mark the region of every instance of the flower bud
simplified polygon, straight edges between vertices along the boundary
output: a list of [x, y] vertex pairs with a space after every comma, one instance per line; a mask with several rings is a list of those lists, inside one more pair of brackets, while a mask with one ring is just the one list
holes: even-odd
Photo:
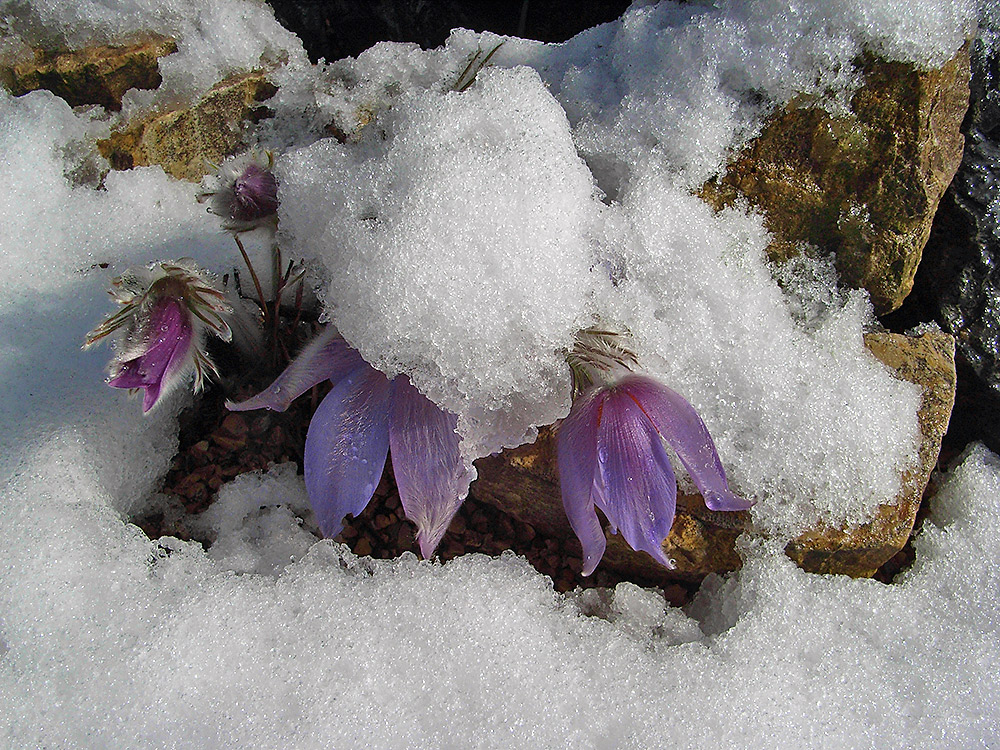
[[275, 223], [278, 205], [277, 190], [277, 181], [272, 171], [273, 157], [271, 152], [252, 151], [226, 160], [218, 169], [214, 176], [206, 178], [202, 192], [197, 197], [199, 202], [209, 202], [208, 211], [221, 217], [223, 229], [236, 233], [244, 232]]

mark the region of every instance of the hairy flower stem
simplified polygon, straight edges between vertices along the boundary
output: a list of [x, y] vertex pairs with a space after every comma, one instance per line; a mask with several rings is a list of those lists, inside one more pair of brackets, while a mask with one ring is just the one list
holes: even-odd
[[295, 299], [295, 317], [289, 330], [294, 334], [301, 319], [303, 295], [302, 279], [304, 275], [304, 268], [296, 266], [295, 262], [290, 260], [283, 271], [283, 256], [277, 243], [272, 242], [271, 250], [273, 269], [273, 297], [269, 300], [264, 298], [262, 286], [238, 233], [234, 233], [234, 238], [250, 273], [258, 299], [258, 304], [263, 314], [262, 326], [265, 332], [270, 338], [271, 367], [288, 362], [290, 355], [280, 336], [281, 328], [281, 311], [282, 297], [292, 286], [297, 284]]
[[276, 242], [272, 242], [273, 313], [271, 317], [272, 355], [272, 365], [277, 367], [279, 356], [278, 350], [279, 332], [279, 325], [281, 296], [285, 287], [286, 277], [282, 272], [282, 258], [280, 248]]
[[260, 282], [253, 265], [238, 235], [234, 233], [233, 237], [245, 262], [251, 276], [265, 319], [265, 327], [267, 327], [269, 313]]
[[[294, 305], [295, 314], [291, 326], [292, 332], [296, 331], [301, 320], [304, 291], [303, 284], [299, 283], [296, 289]], [[283, 347], [283, 352], [286, 359], [290, 359], [290, 353]]]
[[274, 297], [276, 307], [284, 287], [285, 279], [282, 267], [283, 265], [280, 247], [276, 242], [272, 241], [272, 254]]

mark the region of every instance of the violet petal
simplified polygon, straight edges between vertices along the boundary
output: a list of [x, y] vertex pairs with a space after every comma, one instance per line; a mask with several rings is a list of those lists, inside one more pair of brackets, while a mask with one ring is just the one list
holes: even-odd
[[159, 398], [161, 391], [161, 383], [153, 383], [146, 387], [144, 391], [142, 409], [144, 413], [148, 412], [155, 405]]
[[372, 497], [381, 477], [388, 449], [389, 417], [391, 386], [383, 374], [363, 363], [339, 382], [320, 404], [311, 420], [306, 437], [304, 456], [304, 472], [307, 492], [323, 536], [334, 537], [341, 531], [345, 514], [357, 515], [363, 511]]
[[645, 551], [667, 567], [674, 567], [662, 550], [663, 541], [669, 533], [675, 515], [676, 481], [669, 460], [656, 429], [630, 394], [621, 385], [608, 390], [603, 405], [597, 436], [597, 456], [598, 478], [593, 498], [633, 549]]
[[145, 388], [152, 382], [149, 376], [149, 371], [143, 364], [144, 355], [124, 362], [118, 365], [117, 373], [108, 380], [108, 385], [114, 388], [126, 389]]
[[174, 382], [179, 375], [185, 370], [189, 362], [189, 357], [192, 353], [192, 347], [194, 332], [190, 320], [185, 319], [181, 329], [177, 334], [176, 344], [166, 366], [160, 382], [161, 384]]
[[618, 387], [629, 395], [646, 415], [662, 437], [676, 453], [702, 495], [708, 508], [721, 511], [746, 510], [754, 503], [733, 493], [729, 488], [724, 469], [707, 428], [695, 410], [683, 397], [655, 380], [644, 376], [630, 375], [622, 380]]
[[562, 499], [566, 514], [572, 528], [581, 542], [583, 553], [583, 563], [582, 574], [586, 576], [593, 572], [603, 556], [606, 545], [605, 535], [596, 513], [592, 496], [597, 470], [597, 437], [603, 403], [606, 393], [603, 389], [593, 388], [575, 400], [569, 415], [559, 424], [557, 435], [557, 457]]
[[348, 345], [332, 325], [309, 343], [268, 388], [254, 396], [239, 403], [227, 402], [226, 407], [233, 411], [241, 411], [265, 408], [280, 412], [286, 410], [297, 397], [324, 380], [329, 379], [335, 384], [355, 369], [364, 363], [359, 353]]
[[156, 304], [145, 332], [148, 347], [144, 353], [130, 360], [120, 363], [117, 373], [107, 383], [114, 388], [144, 388], [143, 411], [147, 412], [154, 406], [163, 390], [169, 387], [184, 369], [188, 361], [193, 334], [191, 323], [180, 302], [172, 298], [165, 298]]
[[395, 478], [405, 515], [417, 525], [417, 539], [424, 559], [431, 557], [468, 492], [471, 478], [460, 458], [456, 416], [443, 410], [414, 388], [406, 376], [399, 376], [393, 381], [394, 393], [389, 432], [390, 447]]

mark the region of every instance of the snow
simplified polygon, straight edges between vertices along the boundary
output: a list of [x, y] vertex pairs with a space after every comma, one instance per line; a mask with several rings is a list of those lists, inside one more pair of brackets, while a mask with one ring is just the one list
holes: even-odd
[[2, 0], [0, 10], [5, 36], [0, 42], [0, 56], [23, 56], [27, 46], [47, 46], [51, 48], [75, 48], [91, 44], [112, 44], [133, 39], [144, 32], [153, 32], [177, 39], [179, 51], [159, 62], [163, 82], [156, 93], [131, 91], [124, 101], [125, 114], [143, 111], [157, 104], [186, 99], [206, 90], [232, 71], [274, 66], [280, 62], [295, 65], [307, 64], [305, 53], [297, 38], [278, 24], [268, 6], [253, 0], [242, 2], [200, 2], [196, 0], [86, 0], [70, 3], [59, 0]]
[[466, 92], [419, 91], [401, 95], [360, 146], [346, 146], [327, 138], [281, 159], [278, 174], [282, 200], [281, 227], [291, 238], [290, 247], [317, 251], [328, 271], [327, 314], [369, 362], [391, 375], [405, 370], [419, 389], [464, 420], [470, 459], [486, 455], [505, 445], [519, 445], [532, 426], [552, 422], [568, 412], [566, 365], [556, 353], [570, 349], [574, 333], [588, 324], [587, 295], [596, 284], [590, 237], [603, 212], [587, 167], [576, 153], [565, 114], [532, 69], [484, 70], [477, 87]]
[[[114, 516], [95, 477], [75, 482], [73, 503], [44, 488], [67, 486], [66, 464], [80, 459], [72, 453], [46, 457], [9, 488], [1, 530], [4, 547], [2, 695], [8, 747], [325, 747], [341, 745], [519, 747], [904, 747], [990, 746], [997, 728], [998, 606], [1000, 460], [978, 447], [951, 476], [919, 545], [916, 566], [896, 585], [803, 573], [774, 548], [752, 541], [742, 573], [706, 586], [689, 614], [665, 609], [658, 595], [623, 583], [602, 603], [593, 595], [562, 597], [521, 559], [470, 555], [441, 566], [406, 555], [395, 561], [360, 560], [330, 541], [316, 544], [278, 573], [238, 574], [194, 544], [149, 539]], [[287, 494], [287, 479], [278, 474], [260, 483]], [[30, 512], [11, 509], [11, 497], [30, 498]]]
[[[786, 303], [763, 253], [768, 240], [758, 218], [738, 210], [716, 216], [690, 193], [723, 167], [726, 154], [759, 126], [761, 114], [797, 93], [837, 106], [857, 83], [851, 64], [867, 43], [901, 56], [916, 33], [922, 53], [911, 60], [926, 65], [953, 54], [970, 25], [969, 8], [933, 5], [920, 27], [848, 4], [840, 15], [810, 5], [788, 14], [767, 3], [744, 6], [635, 6], [622, 20], [584, 33], [560, 46], [456, 31], [442, 49], [423, 52], [411, 45], [378, 45], [357, 58], [319, 70], [313, 105], [328, 112], [347, 136], [346, 143], [284, 132], [281, 111], [305, 107], [307, 86], [300, 80], [275, 104], [279, 115], [268, 136], [289, 146], [278, 159], [282, 246], [325, 270], [319, 288], [329, 318], [369, 361], [391, 375], [404, 371], [433, 401], [457, 414], [467, 461], [534, 438], [536, 428], [568, 414], [570, 396], [563, 357], [578, 329], [597, 322], [629, 330], [638, 340], [642, 365], [694, 403], [711, 430], [736, 489], [759, 500], [754, 520], [761, 529], [791, 537], [820, 520], [858, 523], [898, 493], [900, 473], [915, 460], [917, 389], [894, 378], [864, 349], [861, 334], [872, 318], [866, 299], [836, 296], [797, 319]], [[490, 50], [504, 42], [470, 90], [453, 91], [455, 79], [473, 53]], [[746, 21], [759, 15], [779, 19], [762, 31]]]
[[[98, 40], [146, 27], [181, 36], [180, 55], [165, 61], [163, 92], [130, 95], [134, 109], [197, 93], [231, 71], [271, 60], [284, 87], [258, 137], [278, 150], [283, 250], [310, 262], [327, 314], [373, 363], [391, 373], [405, 371], [436, 401], [459, 412], [467, 457], [518, 443], [569, 409], [562, 352], [578, 328], [598, 319], [631, 330], [644, 366], [690, 400], [705, 417], [736, 489], [758, 498], [740, 572], [708, 581], [685, 611], [665, 607], [660, 593], [623, 583], [613, 591], [560, 594], [521, 558], [468, 555], [447, 563], [361, 558], [313, 534], [302, 478], [288, 465], [233, 480], [197, 523], [213, 545], [147, 537], [128, 521], [162, 503], [156, 491], [177, 443], [177, 415], [191, 397], [178, 392], [146, 419], [125, 394], [103, 387], [105, 351], [79, 352], [84, 333], [109, 309], [107, 278], [149, 260], [190, 256], [220, 275], [237, 263], [231, 241], [193, 199], [198, 188], [146, 167], [93, 180], [92, 141], [109, 127], [100, 111], [76, 111], [46, 92], [0, 97], [0, 393], [0, 745], [7, 747], [834, 747], [997, 747], [1000, 655], [1000, 459], [975, 445], [949, 473], [919, 538], [915, 565], [894, 584], [803, 573], [783, 555], [781, 540], [818, 519], [857, 520], [898, 489], [898, 473], [913, 457], [917, 396], [866, 353], [860, 339], [872, 316], [864, 295], [836, 291], [830, 267], [809, 260], [783, 271], [783, 291], [762, 256], [767, 239], [759, 218], [736, 209], [715, 216], [689, 193], [758, 125], [761, 113], [797, 92], [823, 96], [831, 108], [855, 85], [848, 63], [864, 45], [920, 65], [935, 65], [957, 50], [975, 17], [969, 4], [955, 2], [719, 3], [714, 7], [635, 4], [625, 18], [554, 46], [509, 39], [466, 93], [449, 90], [468, 55], [499, 40], [459, 30], [439, 51], [384, 43], [355, 59], [314, 68], [265, 6], [234, 0], [202, 2], [0, 3], [16, 41]], [[360, 113], [375, 120], [342, 144], [319, 134], [328, 117], [344, 124]]]

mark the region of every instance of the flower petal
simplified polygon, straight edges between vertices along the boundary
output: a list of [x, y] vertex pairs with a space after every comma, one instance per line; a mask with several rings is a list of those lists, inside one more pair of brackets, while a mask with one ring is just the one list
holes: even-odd
[[238, 403], [227, 401], [226, 406], [231, 411], [241, 411], [265, 408], [277, 411], [285, 411], [295, 398], [324, 380], [329, 379], [336, 383], [364, 363], [359, 353], [348, 345], [332, 325], [308, 344], [268, 388], [255, 396]]
[[657, 431], [676, 453], [701, 493], [708, 508], [721, 511], [745, 510], [753, 506], [753, 502], [737, 496], [729, 488], [724, 470], [707, 427], [695, 410], [683, 397], [655, 380], [644, 376], [630, 375], [619, 383], [618, 388], [627, 393], [650, 420]]
[[151, 410], [158, 400], [161, 392], [161, 387], [160, 383], [155, 383], [146, 387], [144, 391], [142, 409], [144, 414], [145, 413]]
[[390, 384], [382, 373], [363, 362], [336, 385], [320, 404], [313, 416], [307, 432], [304, 455], [304, 470], [307, 492], [321, 530], [326, 537], [336, 536], [342, 528], [344, 515], [358, 515], [368, 505], [381, 477], [388, 449], [389, 413], [391, 394]]
[[669, 533], [675, 515], [676, 481], [669, 460], [656, 429], [630, 394], [623, 387], [617, 386], [606, 392], [597, 435], [597, 457], [598, 477], [594, 500], [634, 550], [645, 551], [667, 567], [674, 567], [662, 550], [663, 541]]
[[390, 447], [395, 478], [403, 508], [407, 517], [417, 525], [417, 538], [422, 556], [426, 559], [431, 556], [445, 534], [452, 519], [467, 495], [472, 476], [460, 458], [456, 416], [443, 410], [414, 388], [406, 376], [399, 376], [393, 381], [394, 397], [389, 430]]
[[[144, 354], [133, 359], [120, 363], [116, 374], [108, 380], [108, 385], [114, 388], [127, 389], [144, 388], [154, 382], [150, 377], [150, 369], [144, 365]], [[167, 363], [164, 359], [163, 366]]]
[[193, 335], [192, 326], [179, 301], [173, 298], [162, 298], [151, 313], [145, 336], [147, 349], [137, 357], [117, 364], [117, 373], [107, 382], [111, 387], [132, 389], [144, 388], [143, 412], [148, 412], [158, 400], [161, 392], [168, 389], [177, 382], [190, 362], [191, 346]]
[[603, 556], [606, 545], [605, 535], [595, 510], [592, 496], [597, 468], [597, 437], [605, 391], [593, 387], [575, 400], [569, 415], [560, 423], [557, 433], [557, 456], [562, 500], [567, 517], [583, 548], [583, 576], [591, 575]]

